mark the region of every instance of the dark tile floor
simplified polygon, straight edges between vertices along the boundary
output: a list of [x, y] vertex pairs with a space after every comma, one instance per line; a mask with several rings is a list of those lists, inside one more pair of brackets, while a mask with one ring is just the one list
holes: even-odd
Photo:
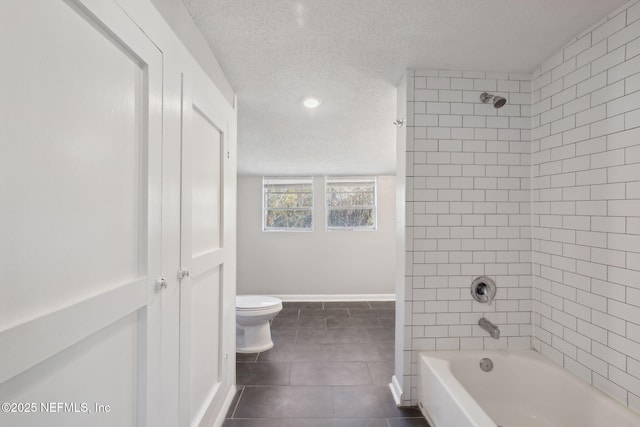
[[238, 392], [223, 425], [228, 427], [429, 427], [417, 408], [396, 408], [388, 386], [393, 374], [395, 309], [393, 302], [316, 302], [302, 303], [288, 302], [271, 325], [274, 349], [258, 354], [237, 354], [237, 376]]

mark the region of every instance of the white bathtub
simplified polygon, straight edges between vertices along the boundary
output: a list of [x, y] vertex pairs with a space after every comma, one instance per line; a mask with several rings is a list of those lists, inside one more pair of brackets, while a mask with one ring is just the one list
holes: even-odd
[[[530, 351], [436, 351], [419, 353], [418, 359], [420, 408], [432, 427], [600, 427], [604, 426], [619, 427], [640, 427], [640, 416], [554, 364], [536, 352]], [[482, 358], [490, 358], [494, 364], [493, 370], [489, 372], [481, 371], [479, 364]]]

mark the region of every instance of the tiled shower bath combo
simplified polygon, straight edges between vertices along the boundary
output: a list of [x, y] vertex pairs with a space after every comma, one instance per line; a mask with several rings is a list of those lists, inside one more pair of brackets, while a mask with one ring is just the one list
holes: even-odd
[[[533, 348], [551, 361], [623, 405], [640, 413], [640, 3], [634, 1], [615, 11], [570, 41], [530, 75], [494, 72], [408, 70], [407, 79], [406, 261], [403, 403], [416, 405], [418, 398], [418, 364], [421, 350], [520, 350]], [[492, 306], [471, 300], [468, 285], [481, 274], [494, 278], [498, 289]], [[484, 91], [507, 98], [507, 104], [498, 109], [479, 100]], [[477, 325], [482, 316], [499, 327], [501, 334], [497, 340]]]

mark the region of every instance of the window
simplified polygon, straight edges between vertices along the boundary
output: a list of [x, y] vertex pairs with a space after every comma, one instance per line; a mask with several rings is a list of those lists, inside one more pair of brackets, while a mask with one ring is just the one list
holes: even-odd
[[327, 229], [330, 230], [376, 230], [376, 178], [327, 178], [325, 190], [326, 196], [327, 218]]
[[263, 180], [263, 231], [312, 231], [313, 221], [313, 178], [265, 178]]

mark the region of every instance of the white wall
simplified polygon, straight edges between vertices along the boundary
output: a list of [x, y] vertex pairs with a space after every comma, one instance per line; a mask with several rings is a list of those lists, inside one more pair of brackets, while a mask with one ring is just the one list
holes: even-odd
[[578, 36], [536, 70], [533, 81], [533, 102], [532, 156], [534, 215], [533, 219], [534, 283], [534, 347], [551, 359], [620, 402], [640, 412], [640, 3], [634, 2], [611, 14]]
[[324, 186], [324, 177], [314, 177], [314, 232], [262, 232], [262, 177], [250, 176], [240, 176], [238, 182], [238, 277], [237, 290], [239, 294], [298, 295], [306, 296], [315, 295], [333, 296], [394, 294], [395, 248], [395, 177], [389, 176], [378, 177], [378, 229], [374, 231], [325, 231]]
[[193, 57], [198, 63], [227, 100], [233, 105], [235, 101], [234, 98], [235, 94], [224, 73], [219, 63], [213, 54], [208, 43], [193, 21], [182, 1], [183, 0], [150, 0], [154, 5], [171, 28]]
[[[530, 179], [530, 74], [518, 74], [451, 71], [408, 71], [407, 79], [406, 225], [406, 266], [403, 400], [405, 404], [417, 404], [416, 352], [423, 350], [458, 350], [492, 348], [531, 348]], [[494, 278], [498, 288], [495, 303], [490, 306], [474, 301], [470, 294], [471, 281], [480, 274]], [[480, 102], [480, 95], [484, 90], [508, 98], [508, 104], [499, 110]], [[482, 316], [500, 326], [501, 338], [496, 341], [476, 324]]]

